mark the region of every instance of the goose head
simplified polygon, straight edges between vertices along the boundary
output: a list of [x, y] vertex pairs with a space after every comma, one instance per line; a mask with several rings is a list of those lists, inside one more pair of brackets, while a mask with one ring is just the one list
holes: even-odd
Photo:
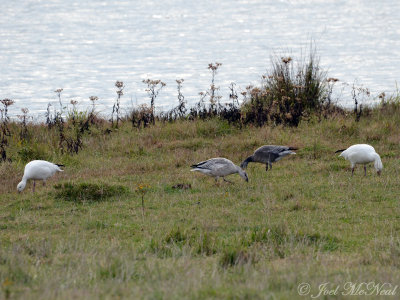
[[25, 181], [21, 181], [17, 186], [17, 189], [20, 194], [23, 190], [24, 190], [26, 186], [26, 182]]

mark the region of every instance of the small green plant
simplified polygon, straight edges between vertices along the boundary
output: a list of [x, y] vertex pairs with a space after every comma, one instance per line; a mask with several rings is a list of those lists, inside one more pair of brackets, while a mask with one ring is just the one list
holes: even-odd
[[235, 88], [236, 84], [232, 82], [229, 87], [230, 91], [229, 98], [231, 102], [228, 103], [223, 106], [221, 105], [219, 113], [220, 118], [227, 120], [230, 124], [235, 124], [240, 126], [240, 128], [242, 124], [241, 121], [241, 115], [239, 103], [238, 98], [239, 98]]
[[370, 93], [369, 89], [362, 86], [357, 86], [353, 83], [351, 92], [354, 103], [354, 111], [355, 121], [358, 123], [363, 113], [363, 104], [359, 102], [362, 102], [369, 98], [371, 94]]
[[155, 124], [155, 100], [162, 89], [162, 88], [166, 86], [166, 84], [160, 80], [156, 80], [147, 79], [145, 80], [141, 81], [147, 85], [146, 93], [147, 92], [150, 99], [150, 100], [151, 120], [150, 120], [153, 125]]
[[178, 106], [170, 110], [165, 113], [166, 114], [162, 113], [160, 115], [161, 120], [170, 122], [174, 121], [178, 119], [183, 119], [186, 115], [186, 110], [187, 112], [186, 106], [186, 102], [183, 95], [181, 90], [182, 88], [182, 84], [184, 81], [184, 79], [178, 79], [180, 80], [176, 80], [177, 84], [178, 98], [178, 102], [179, 102]]
[[54, 92], [57, 94], [59, 102], [60, 108], [60, 113], [62, 114], [64, 109], [61, 98], [61, 94], [63, 90], [62, 88], [55, 90]]
[[148, 191], [150, 187], [150, 185], [141, 183], [143, 184], [138, 184], [135, 190], [141, 197], [142, 216], [143, 223], [144, 221], [145, 210], [144, 205], [144, 197], [145, 195]]
[[120, 119], [121, 121], [120, 110], [120, 100], [123, 95], [123, 91], [125, 87], [123, 82], [121, 81], [116, 81], [115, 86], [117, 89], [116, 94], [117, 92], [117, 97], [116, 101], [113, 106], [111, 117], [112, 128], [113, 126], [114, 128], [114, 113], [115, 115], [115, 127], [118, 128], [119, 124]]
[[14, 101], [8, 98], [0, 100], [0, 102], [3, 106], [4, 107], [0, 109], [0, 161], [6, 161], [7, 159], [7, 155], [6, 148], [8, 145], [8, 138], [11, 137], [11, 132], [9, 128], [9, 124], [8, 107], [14, 104]]
[[[189, 119], [194, 120], [198, 118], [203, 119], [203, 120], [208, 118], [215, 117], [219, 116], [219, 114], [222, 108], [220, 101], [222, 97], [218, 93], [219, 88], [215, 84], [215, 79], [217, 72], [219, 68], [222, 64], [218, 62], [208, 64], [208, 69], [210, 70], [212, 75], [211, 80], [210, 88], [204, 92], [199, 92], [200, 99], [196, 106], [191, 108], [189, 115]], [[208, 97], [209, 103], [208, 109], [206, 105], [204, 100]]]
[[85, 132], [90, 130], [90, 126], [91, 122], [93, 116], [92, 113], [80, 112], [76, 107], [78, 102], [74, 100], [70, 100], [73, 107], [68, 113], [65, 133], [64, 134], [64, 140], [69, 154], [77, 154], [83, 146], [83, 136]]
[[23, 108], [21, 109], [22, 115], [18, 115], [18, 117], [20, 120], [21, 130], [19, 136], [21, 141], [23, 141], [27, 140], [29, 134], [28, 133], [28, 129], [27, 125], [28, 119], [28, 112], [29, 112], [28, 108]]
[[92, 103], [92, 108], [90, 112], [90, 114], [93, 114], [94, 116], [95, 112], [95, 105], [97, 104], [95, 104], [98, 99], [98, 97], [96, 96], [90, 96], [89, 99]]
[[216, 116], [219, 112], [220, 108], [220, 102], [221, 96], [217, 94], [217, 93], [219, 89], [220, 88], [215, 86], [215, 77], [220, 66], [222, 66], [222, 63], [217, 62], [208, 64], [208, 69], [211, 71], [212, 75], [211, 83], [210, 88], [207, 92], [209, 96], [210, 107], [210, 111], [214, 113]]

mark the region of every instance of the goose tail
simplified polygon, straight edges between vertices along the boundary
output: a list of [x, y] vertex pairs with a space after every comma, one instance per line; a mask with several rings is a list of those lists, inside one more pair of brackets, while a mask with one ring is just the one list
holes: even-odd
[[339, 153], [345, 151], [347, 149], [342, 149], [335, 151], [335, 153]]
[[374, 164], [374, 166], [376, 170], [378, 173], [379, 174], [380, 174], [383, 168], [383, 165], [380, 157], [376, 152], [376, 158]]

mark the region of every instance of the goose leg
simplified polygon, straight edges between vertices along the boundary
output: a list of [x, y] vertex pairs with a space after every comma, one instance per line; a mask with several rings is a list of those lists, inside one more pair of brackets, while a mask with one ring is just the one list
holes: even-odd
[[224, 181], [232, 184], [234, 183], [228, 180], [223, 177], [222, 177]]
[[364, 165], [364, 174], [366, 177], [366, 165]]
[[33, 192], [35, 192], [35, 187], [36, 183], [34, 179], [33, 181]]
[[354, 175], [354, 171], [355, 167], [352, 167], [352, 177]]
[[269, 163], [269, 168], [272, 169], [272, 163]]
[[268, 171], [268, 162], [266, 165], [266, 171]]

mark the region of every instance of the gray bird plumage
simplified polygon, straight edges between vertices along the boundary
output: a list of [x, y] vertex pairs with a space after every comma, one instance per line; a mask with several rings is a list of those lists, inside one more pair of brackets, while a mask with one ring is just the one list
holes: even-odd
[[225, 181], [230, 182], [223, 177], [237, 173], [245, 180], [248, 181], [248, 177], [245, 171], [241, 168], [228, 159], [224, 158], [211, 158], [211, 159], [195, 164], [191, 166], [192, 170], [190, 171], [197, 171], [210, 176], [215, 177], [216, 182], [220, 176]]
[[268, 166], [272, 169], [272, 163], [278, 161], [284, 157], [291, 154], [297, 154], [291, 150], [297, 150], [297, 148], [285, 146], [273, 145], [265, 145], [257, 149], [252, 155], [247, 158], [242, 162], [241, 166], [244, 170], [246, 168], [249, 162], [256, 162], [266, 164], [266, 171], [268, 171]]

